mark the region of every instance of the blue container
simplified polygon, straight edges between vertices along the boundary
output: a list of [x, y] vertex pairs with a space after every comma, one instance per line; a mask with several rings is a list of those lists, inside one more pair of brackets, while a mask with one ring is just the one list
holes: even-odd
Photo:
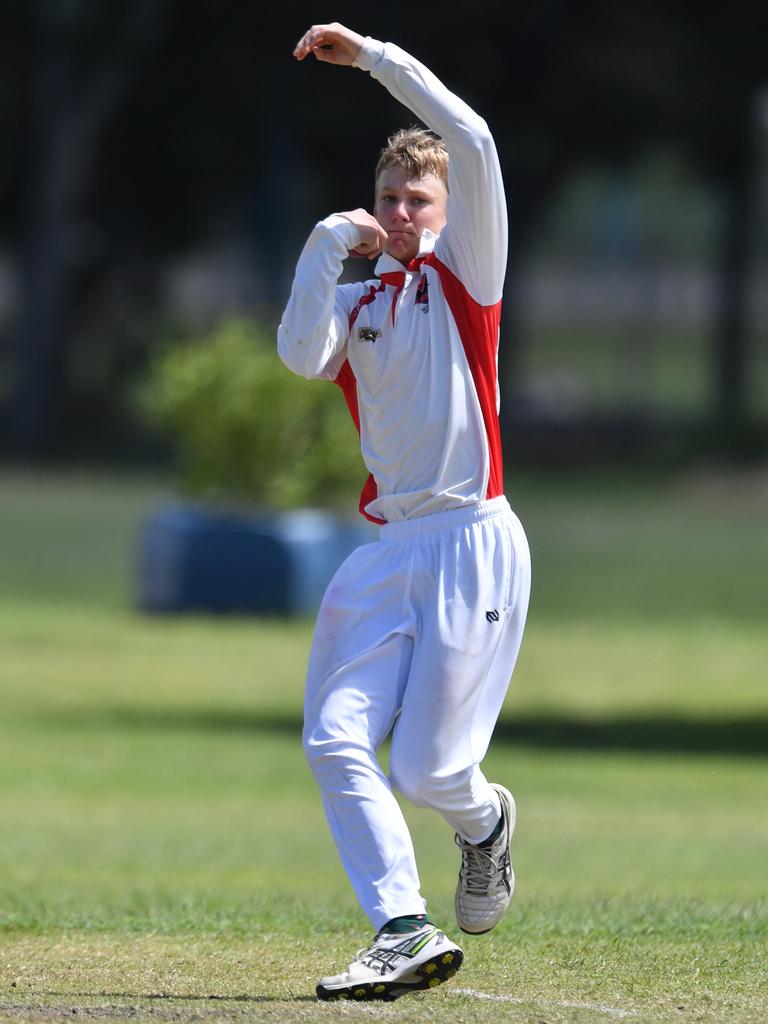
[[318, 510], [297, 510], [281, 515], [275, 525], [277, 535], [288, 549], [291, 565], [291, 589], [290, 606], [293, 614], [303, 615], [313, 614], [319, 608], [324, 592], [339, 566], [355, 548], [376, 538], [376, 528], [361, 519], [359, 523], [347, 521]]
[[321, 511], [303, 510], [273, 516], [241, 517], [190, 504], [172, 504], [158, 508], [145, 523], [139, 540], [138, 605], [146, 611], [299, 615], [313, 615], [335, 570], [353, 549], [375, 537], [374, 527], [349, 523]]

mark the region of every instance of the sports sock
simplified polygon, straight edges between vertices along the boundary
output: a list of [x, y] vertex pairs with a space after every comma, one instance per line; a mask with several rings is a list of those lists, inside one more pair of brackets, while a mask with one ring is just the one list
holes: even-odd
[[413, 931], [417, 931], [430, 921], [427, 914], [422, 915], [402, 916], [391, 919], [380, 931], [391, 934], [405, 934]]
[[501, 834], [504, 822], [504, 817], [502, 815], [493, 831], [486, 839], [476, 845], [482, 847], [491, 846]]

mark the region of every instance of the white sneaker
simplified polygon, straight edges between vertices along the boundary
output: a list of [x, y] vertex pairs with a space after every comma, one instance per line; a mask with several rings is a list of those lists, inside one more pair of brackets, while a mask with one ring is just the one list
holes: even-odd
[[401, 934], [380, 932], [368, 948], [359, 952], [346, 971], [340, 975], [321, 978], [315, 990], [320, 1000], [336, 1000], [340, 999], [360, 1001], [378, 1000], [391, 1001], [411, 991], [433, 988], [455, 975], [463, 961], [463, 951], [433, 925], [428, 923], [417, 931]]
[[514, 888], [515, 881], [510, 859], [509, 845], [515, 824], [515, 804], [512, 796], [503, 786], [492, 784], [499, 796], [502, 810], [502, 829], [497, 839], [490, 845], [472, 845], [456, 834], [455, 841], [462, 851], [462, 863], [455, 895], [455, 909], [457, 924], [462, 931], [472, 934], [482, 934], [494, 928], [508, 907]]

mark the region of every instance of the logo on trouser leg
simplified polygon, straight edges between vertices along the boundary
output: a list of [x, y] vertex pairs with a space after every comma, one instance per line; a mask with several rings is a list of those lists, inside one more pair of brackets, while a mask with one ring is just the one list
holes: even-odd
[[485, 615], [486, 619], [489, 623], [499, 621], [499, 614], [498, 610], [494, 609], [486, 611]]

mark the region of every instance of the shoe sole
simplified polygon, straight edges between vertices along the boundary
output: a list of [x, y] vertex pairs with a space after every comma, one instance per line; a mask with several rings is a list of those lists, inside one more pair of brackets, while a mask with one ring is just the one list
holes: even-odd
[[410, 992], [434, 988], [453, 977], [462, 965], [464, 952], [456, 948], [435, 955], [414, 969], [409, 980], [403, 978], [392, 980], [383, 979], [330, 989], [318, 984], [316, 991], [318, 999], [325, 1001], [345, 1000], [358, 1001], [393, 1001]]

